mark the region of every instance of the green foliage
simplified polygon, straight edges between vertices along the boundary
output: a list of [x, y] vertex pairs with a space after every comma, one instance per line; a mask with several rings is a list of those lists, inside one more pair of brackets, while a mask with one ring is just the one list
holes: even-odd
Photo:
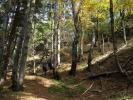
[[65, 96], [66, 92], [68, 95], [69, 91], [69, 87], [68, 89], [66, 86], [56, 86], [54, 85], [50, 87], [49, 90], [50, 93], [55, 93]]
[[48, 23], [39, 22], [35, 24], [35, 28], [36, 27], [33, 39], [35, 43], [39, 44], [40, 43], [44, 43], [44, 40], [47, 39], [49, 38], [47, 38], [50, 33], [50, 29], [49, 31], [50, 27], [50, 24]]
[[82, 86], [77, 86], [73, 88], [69, 88], [65, 85], [54, 85], [48, 88], [49, 93], [52, 93], [50, 94], [55, 93], [56, 93], [61, 96], [69, 96], [70, 97], [78, 95], [83, 93], [83, 92], [87, 89]]
[[66, 80], [66, 84], [74, 84], [78, 83], [78, 79], [76, 77], [72, 77], [67, 79]]
[[79, 81], [75, 78], [69, 78], [71, 79], [67, 79], [67, 80], [63, 82], [64, 81], [57, 81], [53, 80], [54, 85], [52, 85], [52, 86], [48, 88], [49, 93], [52, 93], [50, 94], [55, 93], [56, 93], [61, 96], [70, 96], [70, 97], [78, 95], [83, 93], [86, 89], [84, 86], [80, 85], [74, 86], [73, 88], [68, 85], [73, 85], [77, 83]]

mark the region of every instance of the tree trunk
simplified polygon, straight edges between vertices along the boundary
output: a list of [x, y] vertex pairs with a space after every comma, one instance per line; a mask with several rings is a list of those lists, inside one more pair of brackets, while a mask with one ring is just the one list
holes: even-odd
[[82, 34], [81, 41], [81, 56], [83, 56], [84, 48], [84, 34], [85, 36], [84, 29]]
[[53, 33], [52, 36], [52, 44], [51, 42], [52, 46], [52, 48], [51, 46], [52, 50], [51, 55], [49, 59], [51, 59], [51, 64], [53, 65], [51, 65], [53, 69], [53, 72], [54, 78], [57, 78], [58, 74], [57, 76], [58, 72], [57, 71], [58, 66], [60, 63], [60, 31], [59, 27], [60, 29], [59, 20], [59, 15], [60, 17], [59, 12], [59, 1], [57, 0], [53, 1], [52, 1], [49, 3], [53, 5], [52, 6], [50, 10], [53, 11], [54, 14], [52, 15], [50, 19], [51, 19], [51, 33]]
[[107, 44], [109, 51], [110, 49], [110, 39], [108, 35], [107, 37]]
[[53, 36], [54, 44], [54, 51], [53, 49], [54, 53], [54, 67], [58, 67], [56, 66], [60, 65], [60, 13], [59, 9], [60, 5], [58, 0], [55, 0], [55, 4], [56, 6], [54, 10], [54, 38]]
[[15, 35], [13, 43], [12, 42], [11, 53], [10, 52], [11, 57], [9, 58], [13, 58], [14, 53], [16, 45], [17, 39], [17, 37], [19, 36]]
[[92, 40], [91, 45], [89, 49], [88, 58], [88, 65], [87, 69], [90, 73], [91, 72], [91, 68], [90, 70], [92, 58], [93, 50], [94, 46], [96, 42], [96, 38], [94, 30], [93, 29], [92, 36]]
[[76, 11], [75, 5], [76, 5], [73, 0], [71, 0], [72, 8], [73, 17], [75, 30], [75, 34], [73, 35], [75, 35], [72, 45], [72, 62], [71, 69], [69, 73], [69, 75], [75, 76], [76, 75], [77, 61], [78, 60], [77, 56], [78, 52], [77, 54], [77, 48], [79, 41], [79, 34], [81, 31], [80, 27], [79, 26], [79, 18], [78, 13], [79, 15], [80, 9], [80, 7], [83, 1], [81, 0], [80, 4], [79, 5], [79, 9], [77, 10]]
[[105, 50], [104, 39], [104, 35], [102, 33], [102, 53], [103, 55], [105, 51], [104, 48]]
[[2, 68], [1, 67], [0, 79], [2, 79], [6, 80], [7, 69], [9, 61], [9, 59], [11, 52], [11, 47], [15, 37], [16, 29], [17, 26], [16, 23], [18, 21], [17, 17], [19, 16], [19, 10], [20, 6], [18, 2], [17, 7], [15, 13], [15, 15], [12, 27], [11, 33], [9, 35], [9, 40], [8, 41], [6, 53], [4, 57], [4, 60]]
[[33, 60], [33, 73], [35, 76], [36, 72], [36, 66], [35, 53], [35, 46], [33, 42], [32, 50], [33, 48], [32, 52], [33, 50], [32, 54]]
[[[3, 38], [4, 33], [2, 32], [0, 36], [0, 72], [1, 74], [3, 70], [1, 68], [2, 64], [3, 66], [3, 62], [4, 50], [4, 36]], [[0, 83], [1, 85], [1, 81]]]
[[54, 9], [54, 29], [53, 42], [53, 59], [54, 57], [53, 62], [54, 67], [57, 67], [58, 65], [58, 28], [59, 30], [58, 23], [59, 25], [58, 18], [58, 12], [57, 5], [58, 7], [58, 2], [59, 1], [55, 0], [54, 3], [56, 6]]
[[122, 21], [123, 31], [124, 43], [127, 45], [126, 32], [125, 25], [125, 21], [124, 20]]
[[[96, 26], [97, 30], [96, 28], [97, 34], [97, 41], [98, 47], [98, 51], [101, 52], [101, 39], [99, 31], [99, 23], [98, 14], [97, 17]], [[97, 11], [97, 13], [98, 13], [98, 12]]]
[[18, 74], [19, 68], [19, 64], [22, 51], [21, 48], [22, 50], [22, 46], [24, 39], [24, 30], [21, 30], [21, 31], [17, 45], [17, 46], [14, 58], [14, 64], [12, 70], [12, 88], [15, 92], [15, 90], [19, 90], [18, 82], [19, 78], [19, 72]]
[[117, 45], [116, 38], [114, 31], [114, 19], [113, 6], [113, 0], [110, 0], [110, 15], [111, 23], [110, 21], [111, 25], [111, 31], [113, 42], [113, 48], [114, 54], [115, 60], [114, 58], [116, 65], [121, 73], [123, 73], [123, 70], [120, 65], [118, 59], [117, 51], [117, 47], [116, 43]]
[[53, 21], [51, 17], [51, 51], [52, 53], [50, 54], [53, 54], [54, 44], [54, 38], [53, 25]]
[[77, 60], [77, 46], [78, 42], [77, 38], [75, 38], [72, 44], [72, 62], [71, 69], [69, 73], [70, 75], [75, 76], [76, 74]]
[[25, 69], [27, 57], [28, 51], [28, 45], [31, 35], [32, 25], [33, 24], [29, 23], [27, 29], [26, 31], [25, 29], [25, 36], [23, 44], [22, 53], [19, 65], [20, 65], [19, 74], [19, 86], [20, 88], [18, 89], [22, 89], [23, 87], [23, 82], [25, 73]]
[[82, 32], [80, 41], [78, 49], [78, 62], [80, 62], [82, 57], [83, 57], [84, 44], [84, 30], [82, 28]]
[[[35, 5], [35, 1], [29, 1], [31, 0], [27, 1], [27, 9], [25, 9], [24, 16], [23, 15], [24, 19], [22, 29], [20, 35], [21, 36], [17, 47], [16, 54], [14, 61], [15, 61], [14, 63], [12, 77], [12, 87], [13, 91], [19, 91], [23, 89], [23, 84], [25, 72], [26, 61], [27, 59], [28, 49], [28, 45], [32, 32], [31, 33], [32, 27], [32, 22], [31, 24], [33, 17], [34, 8], [31, 8], [31, 5], [34, 3]], [[29, 4], [30, 6], [28, 6]], [[27, 12], [29, 13], [26, 13]]]
[[125, 21], [125, 12], [123, 8], [122, 12], [120, 9], [121, 20], [123, 32], [124, 43], [127, 45], [126, 33], [126, 29], [125, 26], [126, 28]]
[[59, 66], [61, 62], [60, 59], [60, 54], [61, 44], [60, 33], [60, 29], [58, 27], [58, 40], [57, 38], [58, 44], [57, 42], [58, 48], [58, 64]]
[[36, 67], [35, 54], [35, 45], [34, 36], [36, 28], [36, 22], [34, 22], [34, 27], [33, 32], [32, 41], [33, 45], [32, 46], [32, 50], [33, 62], [33, 74], [36, 74]]

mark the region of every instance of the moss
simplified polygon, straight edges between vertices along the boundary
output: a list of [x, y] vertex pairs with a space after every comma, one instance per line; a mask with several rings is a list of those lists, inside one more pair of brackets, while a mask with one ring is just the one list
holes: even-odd
[[48, 88], [49, 93], [56, 93], [60, 95], [64, 96], [69, 92], [69, 88], [68, 88], [65, 86], [54, 85]]
[[77, 86], [73, 88], [70, 88], [66, 86], [68, 85], [64, 85], [58, 84], [59, 85], [54, 85], [48, 88], [49, 93], [52, 93], [50, 94], [55, 93], [56, 93], [61, 96], [63, 96], [66, 97], [64, 96], [72, 97], [83, 93], [86, 89], [85, 87], [81, 86]]
[[78, 83], [78, 79], [76, 77], [72, 77], [66, 80], [66, 84], [70, 85], [71, 84], [72, 85]]

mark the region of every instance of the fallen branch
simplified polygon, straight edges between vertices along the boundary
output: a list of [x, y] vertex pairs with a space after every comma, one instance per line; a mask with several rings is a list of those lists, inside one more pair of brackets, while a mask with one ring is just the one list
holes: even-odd
[[[89, 79], [95, 79], [96, 78], [109, 76], [117, 73], [122, 73], [119, 71], [113, 71], [111, 72], [107, 72], [94, 75], [94, 74], [91, 76], [89, 76]], [[126, 71], [122, 74], [125, 75], [128, 79], [129, 75], [129, 74], [133, 73], [133, 70], [128, 70], [130, 71]], [[86, 79], [87, 79], [87, 78], [86, 77]]]
[[95, 79], [96, 78], [108, 76], [113, 74], [120, 73], [119, 71], [113, 71], [111, 72], [107, 72], [98, 74], [94, 74], [91, 76], [89, 76], [89, 79]]
[[[105, 54], [101, 56], [97, 57], [94, 59], [93, 59], [91, 63], [94, 64], [99, 63], [100, 64], [112, 56], [113, 56], [114, 52], [113, 54], [113, 51], [110, 51]], [[122, 50], [124, 50], [127, 46], [128, 45], [124, 45], [120, 47], [117, 52], [118, 53]]]
[[90, 87], [86, 89], [82, 94], [83, 95], [88, 91], [91, 89], [94, 84], [94, 82], [89, 86]]
[[97, 57], [94, 59], [93, 59], [91, 63], [94, 64], [99, 63], [100, 64], [106, 60], [108, 60], [108, 57], [109, 59], [112, 55], [113, 57], [113, 53], [114, 52], [110, 51], [105, 54], [101, 56]]
[[83, 81], [82, 81], [79, 83], [73, 86], [75, 87], [80, 85], [84, 83], [86, 80], [85, 80]]

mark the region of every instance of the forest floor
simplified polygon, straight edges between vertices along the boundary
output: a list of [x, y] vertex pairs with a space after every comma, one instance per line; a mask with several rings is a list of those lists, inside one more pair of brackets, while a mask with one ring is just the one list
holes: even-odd
[[[86, 66], [87, 65], [83, 63], [78, 65], [78, 71], [76, 77], [72, 77], [68, 76], [68, 69], [70, 68], [70, 64], [63, 64], [61, 65], [62, 69], [60, 71], [61, 79], [62, 80], [58, 81], [51, 79], [51, 73], [48, 73], [48, 76], [44, 76], [26, 75], [24, 85], [24, 91], [20, 92], [13, 92], [9, 89], [7, 88], [11, 85], [8, 83], [12, 83], [8, 80], [3, 90], [0, 91], [0, 100], [133, 100], [133, 85], [127, 79], [127, 78], [118, 73], [108, 76], [103, 77], [99, 77], [95, 79], [88, 79], [89, 73], [85, 70]], [[118, 53], [120, 64], [123, 65], [127, 62], [130, 57], [130, 60], [126, 66], [124, 67], [129, 68], [133, 68], [133, 40], [130, 40], [128, 45]], [[100, 65], [96, 63], [91, 68], [92, 72], [96, 74], [118, 70], [115, 65], [114, 63], [113, 56], [106, 60], [101, 64]]]

